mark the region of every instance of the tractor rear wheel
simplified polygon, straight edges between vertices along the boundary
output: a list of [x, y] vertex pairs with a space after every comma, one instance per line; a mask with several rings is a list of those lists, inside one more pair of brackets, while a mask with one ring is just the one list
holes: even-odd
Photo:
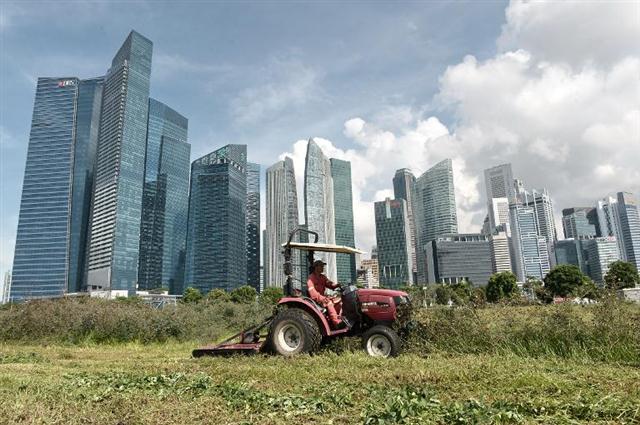
[[394, 357], [398, 355], [400, 350], [400, 339], [398, 335], [394, 330], [387, 326], [377, 325], [365, 332], [362, 337], [362, 346], [366, 353], [373, 357], [381, 357], [385, 358], [390, 357]]
[[284, 356], [293, 356], [298, 354], [315, 352], [319, 347], [322, 337], [318, 324], [309, 313], [299, 308], [288, 308], [278, 313], [271, 323], [268, 338], [268, 342], [271, 349], [277, 353]]

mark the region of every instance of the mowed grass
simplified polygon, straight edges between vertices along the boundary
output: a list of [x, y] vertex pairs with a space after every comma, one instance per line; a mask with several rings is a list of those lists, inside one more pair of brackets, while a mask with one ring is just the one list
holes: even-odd
[[330, 352], [290, 359], [272, 356], [192, 359], [190, 353], [194, 344], [171, 342], [164, 344], [137, 344], [70, 346], [60, 345], [38, 346], [9, 343], [0, 344], [0, 422], [10, 424], [32, 423], [53, 424], [337, 424], [392, 423], [424, 424], [433, 423], [520, 423], [568, 424], [579, 423], [640, 423], [640, 370], [635, 363], [599, 362], [589, 358], [548, 356], [530, 357], [511, 354], [476, 354], [433, 352], [427, 355], [406, 354], [394, 359], [371, 359], [358, 351]]

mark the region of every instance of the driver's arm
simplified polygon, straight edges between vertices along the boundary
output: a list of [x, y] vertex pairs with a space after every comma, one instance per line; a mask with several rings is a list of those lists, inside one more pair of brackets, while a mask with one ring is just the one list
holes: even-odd
[[316, 289], [312, 279], [309, 278], [307, 282], [308, 290], [308, 291], [310, 298], [317, 302], [321, 303], [325, 303], [328, 299]]
[[339, 283], [335, 283], [331, 281], [327, 278], [325, 276], [325, 286], [331, 289], [335, 289], [339, 287], [340, 287], [340, 285]]

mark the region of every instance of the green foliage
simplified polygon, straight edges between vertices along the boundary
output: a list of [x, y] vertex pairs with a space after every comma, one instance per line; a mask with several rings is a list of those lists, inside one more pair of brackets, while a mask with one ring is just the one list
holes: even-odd
[[566, 297], [582, 291], [582, 287], [587, 286], [590, 290], [592, 283], [590, 279], [580, 271], [579, 267], [573, 265], [564, 264], [554, 267], [544, 278], [544, 286], [554, 296]]
[[207, 301], [216, 302], [226, 302], [230, 301], [230, 297], [228, 293], [224, 290], [219, 288], [215, 288], [207, 293], [206, 298]]
[[490, 278], [486, 288], [486, 297], [487, 301], [494, 303], [506, 298], [508, 298], [518, 293], [517, 280], [516, 276], [512, 273], [507, 271], [493, 274]]
[[203, 299], [203, 296], [200, 290], [196, 288], [191, 287], [187, 287], [184, 291], [182, 299], [183, 304], [184, 303], [197, 303]]
[[237, 288], [231, 291], [230, 296], [231, 301], [237, 303], [246, 304], [250, 304], [255, 302], [257, 295], [256, 290], [252, 287], [248, 285], [244, 285]]
[[278, 287], [266, 287], [262, 292], [259, 298], [261, 303], [268, 305], [275, 305], [284, 295], [282, 288]]
[[634, 265], [632, 263], [623, 261], [617, 261], [609, 264], [609, 269], [604, 278], [605, 282], [605, 288], [610, 289], [617, 290], [634, 287], [640, 285], [640, 276]]

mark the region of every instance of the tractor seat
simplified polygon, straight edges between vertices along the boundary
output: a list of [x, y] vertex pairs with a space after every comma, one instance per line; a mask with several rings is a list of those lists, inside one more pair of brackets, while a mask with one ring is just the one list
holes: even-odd
[[314, 301], [312, 298], [308, 297], [301, 297], [304, 299], [308, 301], [312, 304], [324, 315], [326, 312], [326, 308]]

